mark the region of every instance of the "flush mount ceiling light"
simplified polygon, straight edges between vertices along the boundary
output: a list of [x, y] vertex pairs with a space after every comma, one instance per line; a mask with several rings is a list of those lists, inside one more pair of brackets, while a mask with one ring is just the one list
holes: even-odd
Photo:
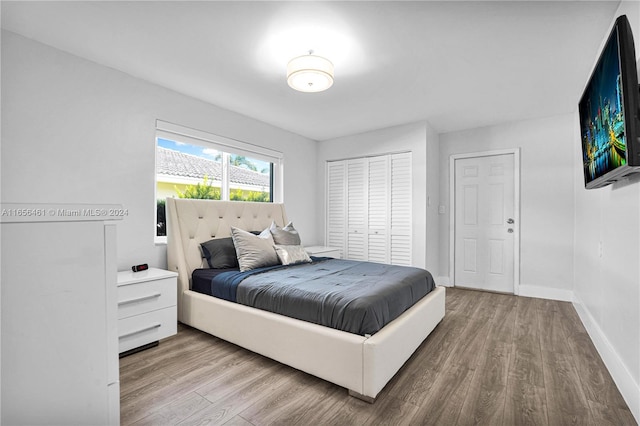
[[310, 51], [308, 55], [300, 56], [293, 59], [287, 64], [287, 81], [289, 86], [296, 90], [304, 92], [318, 92], [323, 91], [329, 88], [333, 85], [334, 77], [334, 66], [329, 60], [321, 56], [313, 55], [313, 51]]

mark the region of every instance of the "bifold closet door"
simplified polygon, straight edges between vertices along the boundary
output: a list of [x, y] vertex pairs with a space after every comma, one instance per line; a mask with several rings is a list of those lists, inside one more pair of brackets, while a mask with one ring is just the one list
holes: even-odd
[[411, 248], [412, 244], [412, 182], [411, 153], [403, 153], [391, 155], [390, 164], [390, 210], [390, 258], [389, 263], [400, 265], [412, 265], [412, 252]]
[[346, 259], [346, 242], [345, 238], [346, 232], [346, 161], [336, 161], [327, 163], [327, 201], [326, 238], [326, 245], [335, 248], [339, 248], [341, 257]]
[[358, 260], [368, 260], [368, 241], [367, 237], [368, 221], [368, 217], [367, 213], [368, 207], [368, 192], [367, 171], [368, 159], [356, 159], [347, 161], [347, 229], [346, 254], [347, 259]]
[[344, 258], [402, 265], [411, 265], [411, 227], [412, 191], [411, 152], [347, 160], [329, 162], [327, 168], [327, 220], [326, 245], [341, 248]]
[[390, 203], [389, 172], [389, 156], [382, 156], [369, 158], [367, 176], [368, 174], [368, 234], [367, 257], [369, 261], [384, 263], [390, 263], [389, 236]]

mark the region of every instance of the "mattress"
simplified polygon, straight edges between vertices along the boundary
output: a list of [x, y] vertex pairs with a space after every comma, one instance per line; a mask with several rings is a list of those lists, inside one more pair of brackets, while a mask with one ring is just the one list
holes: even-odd
[[[223, 270], [195, 270], [193, 278], [193, 290], [241, 304], [360, 335], [372, 335], [401, 314], [436, 287], [430, 273], [424, 269], [367, 262], [325, 258], [315, 259], [312, 263], [284, 266], [280, 265], [243, 272]], [[203, 282], [211, 276], [208, 286]]]
[[239, 268], [223, 269], [213, 269], [208, 268], [204, 269], [197, 269], [193, 271], [191, 289], [194, 291], [205, 294], [212, 295], [212, 279], [218, 275], [225, 272], [239, 272]]

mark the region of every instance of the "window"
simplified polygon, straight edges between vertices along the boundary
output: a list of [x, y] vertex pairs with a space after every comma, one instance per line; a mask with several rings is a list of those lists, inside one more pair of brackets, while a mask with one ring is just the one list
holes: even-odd
[[275, 151], [238, 141], [163, 122], [158, 121], [156, 135], [156, 242], [166, 242], [166, 227], [165, 200], [169, 197], [264, 202], [281, 201], [282, 194], [276, 188], [281, 188], [282, 155]]

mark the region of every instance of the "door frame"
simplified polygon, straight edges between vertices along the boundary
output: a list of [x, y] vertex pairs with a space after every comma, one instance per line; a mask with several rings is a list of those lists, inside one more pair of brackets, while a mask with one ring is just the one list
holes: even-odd
[[456, 197], [455, 186], [455, 161], [460, 159], [484, 157], [508, 154], [512, 154], [514, 161], [514, 169], [513, 173], [514, 187], [514, 218], [516, 225], [514, 231], [514, 251], [513, 255], [514, 267], [514, 295], [519, 295], [520, 275], [520, 173], [520, 148], [496, 150], [457, 154], [450, 155], [449, 178], [450, 193], [449, 198], [450, 209], [449, 216], [449, 281], [451, 286], [455, 286], [455, 204]]

